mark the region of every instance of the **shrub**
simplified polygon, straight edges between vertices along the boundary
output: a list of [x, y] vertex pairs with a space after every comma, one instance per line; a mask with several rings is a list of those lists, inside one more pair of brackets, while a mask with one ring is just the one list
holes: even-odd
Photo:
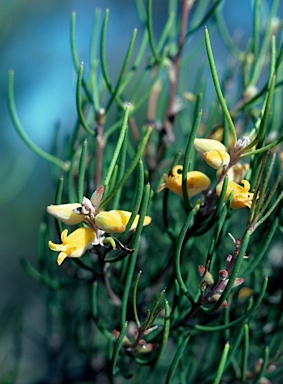
[[[48, 323], [45, 348], [51, 353], [50, 364], [54, 365], [49, 382], [102, 382], [230, 383], [234, 382], [277, 383], [282, 375], [282, 288], [279, 265], [272, 262], [272, 254], [279, 246], [282, 233], [282, 196], [280, 179], [282, 127], [282, 46], [277, 43], [281, 25], [276, 15], [279, 2], [274, 2], [264, 23], [258, 18], [264, 2], [254, 1], [253, 35], [244, 49], [230, 36], [221, 13], [221, 2], [169, 1], [167, 20], [159, 37], [154, 32], [151, 0], [136, 3], [142, 27], [140, 44], [136, 46], [137, 29], [133, 31], [119, 75], [115, 80], [109, 75], [106, 51], [106, 39], [109, 11], [104, 13], [99, 35], [100, 11], [96, 14], [93, 40], [99, 54], [93, 49], [88, 71], [78, 58], [75, 37], [75, 13], [71, 22], [71, 48], [77, 76], [76, 99], [78, 118], [64, 143], [63, 153], [45, 153], [25, 135], [16, 113], [13, 90], [13, 71], [9, 76], [9, 104], [12, 120], [20, 136], [33, 151], [49, 162], [54, 175], [63, 174], [58, 180], [54, 200], [47, 209], [49, 215], [39, 228], [39, 265], [23, 264], [27, 273], [46, 288], [51, 301], [47, 303]], [[218, 72], [219, 61], [213, 44], [216, 30], [227, 49], [223, 73]], [[215, 88], [209, 87], [211, 78]]]

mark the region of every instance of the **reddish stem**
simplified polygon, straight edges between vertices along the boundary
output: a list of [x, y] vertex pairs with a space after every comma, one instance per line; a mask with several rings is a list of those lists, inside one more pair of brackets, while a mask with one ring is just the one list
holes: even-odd
[[182, 4], [181, 21], [180, 30], [178, 40], [178, 49], [177, 53], [172, 61], [172, 65], [170, 77], [170, 88], [166, 116], [164, 124], [165, 129], [168, 137], [170, 141], [174, 141], [174, 135], [172, 130], [172, 126], [176, 115], [175, 104], [175, 99], [177, 88], [180, 66], [181, 57], [185, 41], [185, 37], [190, 7], [192, 6], [188, 0], [182, 0]]

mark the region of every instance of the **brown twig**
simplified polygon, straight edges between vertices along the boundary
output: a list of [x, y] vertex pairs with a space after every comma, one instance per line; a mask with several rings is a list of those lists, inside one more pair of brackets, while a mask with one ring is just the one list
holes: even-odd
[[114, 304], [118, 307], [121, 307], [121, 300], [114, 292], [111, 287], [107, 271], [108, 269], [108, 265], [106, 264], [103, 269], [104, 281], [106, 290], [109, 296], [113, 303]]
[[167, 136], [170, 141], [174, 141], [174, 134], [172, 128], [173, 123], [176, 115], [175, 100], [179, 76], [180, 66], [181, 57], [185, 41], [185, 37], [190, 7], [191, 9], [191, 2], [187, 0], [182, 0], [181, 22], [180, 26], [180, 30], [178, 40], [178, 50], [172, 61], [170, 72], [170, 87], [169, 96], [164, 126]]
[[138, 142], [140, 139], [140, 135], [138, 127], [136, 122], [135, 117], [131, 116], [132, 117], [129, 117], [128, 123], [131, 130], [136, 141]]
[[105, 119], [105, 114], [103, 108], [96, 113], [96, 120], [97, 124], [96, 129], [96, 159], [95, 166], [94, 185], [95, 183], [94, 188], [98, 188], [101, 182], [101, 175], [102, 163], [103, 151], [105, 144], [103, 135]]

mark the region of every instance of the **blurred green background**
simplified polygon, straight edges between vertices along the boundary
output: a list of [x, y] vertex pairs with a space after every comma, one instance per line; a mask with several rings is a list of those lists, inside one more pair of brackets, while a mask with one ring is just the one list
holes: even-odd
[[[76, 117], [75, 93], [76, 81], [76, 73], [72, 62], [69, 35], [71, 14], [74, 10], [77, 15], [77, 48], [80, 60], [85, 62], [87, 71], [95, 9], [100, 7], [103, 15], [105, 8], [111, 9], [107, 37], [108, 62], [112, 76], [115, 77], [114, 62], [119, 68], [133, 28], [139, 25], [134, 0], [5, 0], [0, 0], [0, 49], [1, 53], [0, 74], [0, 126], [1, 130], [0, 151], [1, 208], [0, 301], [0, 373], [18, 347], [21, 357], [18, 383], [26, 383], [45, 377], [45, 351], [40, 350], [40, 343], [35, 343], [34, 339], [40, 340], [43, 336], [40, 332], [41, 324], [46, 321], [41, 294], [43, 289], [26, 276], [19, 261], [24, 258], [35, 264], [37, 256], [37, 241], [39, 225], [45, 214], [45, 207], [53, 202], [55, 191], [48, 164], [37, 157], [27, 149], [15, 132], [9, 117], [7, 105], [7, 77], [9, 69], [13, 69], [15, 73], [15, 97], [18, 114], [24, 128], [33, 141], [45, 150], [49, 151], [56, 126], [60, 126], [59, 135], [61, 139], [72, 130]], [[246, 37], [252, 34], [250, 1], [240, 0], [236, 2], [225, 1], [223, 13], [230, 30], [239, 32], [242, 36], [241, 40], [245, 47]], [[167, 15], [167, 0], [153, 0], [155, 28], [157, 35]], [[213, 45], [220, 68], [225, 62], [225, 49], [216, 35]], [[20, 344], [17, 342], [21, 326], [26, 330]], [[201, 39], [203, 31], [199, 31]]]

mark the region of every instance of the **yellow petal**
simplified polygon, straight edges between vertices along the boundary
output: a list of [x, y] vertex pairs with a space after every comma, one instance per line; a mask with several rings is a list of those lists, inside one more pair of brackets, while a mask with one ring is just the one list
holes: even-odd
[[[131, 215], [131, 212], [119, 210], [112, 210], [110, 211], [102, 211], [96, 215], [95, 220], [97, 226], [104, 231], [108, 233], [120, 233], [125, 231], [126, 227]], [[131, 230], [136, 228], [139, 219], [139, 215], [137, 215], [131, 228]], [[148, 216], [146, 216], [143, 225], [147, 225], [151, 222], [151, 218]]]
[[63, 222], [68, 225], [74, 225], [83, 222], [85, 218], [84, 215], [78, 214], [75, 213], [74, 210], [81, 207], [81, 204], [77, 203], [71, 203], [73, 204], [52, 205], [48, 206], [47, 208], [47, 212], [59, 220]]
[[117, 232], [120, 233], [125, 231], [126, 226], [125, 222], [127, 222], [130, 216], [130, 211], [128, 218], [126, 214], [122, 215], [118, 214], [118, 212], [114, 210], [115, 211], [102, 211], [96, 215], [95, 220], [96, 225], [101, 229], [106, 232], [109, 233], [113, 233]]
[[202, 153], [214, 150], [225, 151], [227, 152], [227, 150], [225, 146], [220, 141], [211, 139], [196, 138], [194, 141], [194, 146], [198, 151]]
[[208, 189], [210, 185], [210, 180], [204, 173], [197, 171], [192, 171], [187, 173], [187, 182], [188, 194], [190, 197], [195, 195], [203, 191]]
[[55, 251], [60, 252], [57, 261], [59, 265], [63, 262], [66, 257], [75, 257], [73, 258], [79, 257], [83, 255], [90, 244], [95, 240], [96, 236], [95, 232], [90, 228], [78, 228], [68, 236], [68, 230], [66, 229], [62, 232], [61, 237], [62, 244], [55, 244], [49, 240], [48, 244], [51, 250]]
[[212, 151], [205, 152], [203, 155], [203, 156], [205, 160], [212, 168], [217, 169], [218, 169], [229, 164], [230, 160], [230, 156], [226, 151], [214, 150], [210, 150]]
[[[229, 181], [225, 197], [225, 200], [227, 200], [232, 191], [234, 193], [233, 196], [230, 207], [234, 209], [244, 208], [247, 207], [251, 208], [252, 201], [253, 197], [254, 194], [249, 192], [250, 188], [250, 183], [246, 180], [242, 180], [241, 182], [244, 186], [244, 187], [232, 181]], [[220, 196], [223, 184], [223, 182], [216, 186], [216, 192], [218, 196]]]
[[[187, 173], [187, 181], [188, 195], [191, 197], [209, 188], [210, 184], [210, 180], [204, 173], [197, 171], [192, 171]], [[163, 179], [164, 177], [164, 183], [159, 187], [157, 191], [159, 192], [165, 188], [167, 188], [182, 197], [183, 197], [182, 188], [182, 177], [183, 165], [178, 165], [172, 168], [171, 174], [164, 174]]]
[[60, 253], [57, 258], [57, 264], [60, 266], [63, 262], [68, 256], [65, 252], [60, 252]]
[[56, 244], [51, 241], [50, 242], [49, 240], [48, 245], [51, 250], [59, 252], [63, 250], [64, 249], [64, 245], [62, 244]]
[[91, 243], [95, 240], [96, 236], [95, 232], [90, 228], [88, 228], [82, 227], [84, 228], [79, 228], [74, 231], [66, 238], [66, 242], [68, 243], [68, 249], [70, 249], [71, 254], [67, 255], [69, 256], [74, 257], [80, 257], [86, 250]]
[[67, 242], [68, 240], [67, 241], [68, 235], [68, 230], [66, 229], [62, 231], [61, 236], [61, 240], [63, 244]]
[[248, 192], [250, 189], [250, 183], [246, 180], [242, 179], [244, 180], [241, 180], [241, 184], [242, 184], [244, 185], [243, 190], [243, 191]]
[[[136, 215], [136, 216], [132, 225], [130, 229], [131, 230], [137, 229], [136, 228], [138, 224], [139, 219], [139, 215]], [[146, 226], [150, 224], [152, 219], [150, 218], [152, 217], [146, 216], [145, 216], [143, 224], [143, 226]]]

